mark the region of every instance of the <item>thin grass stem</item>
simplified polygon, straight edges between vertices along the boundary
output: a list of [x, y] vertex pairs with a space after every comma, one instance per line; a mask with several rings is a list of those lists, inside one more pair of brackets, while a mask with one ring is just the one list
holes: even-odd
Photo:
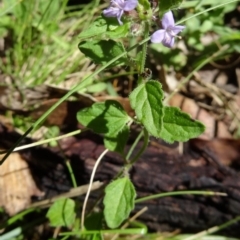
[[[59, 140], [72, 136], [79, 134], [87, 129], [81, 130], [80, 129], [57, 137], [56, 137], [43, 140], [33, 143], [18, 147], [14, 149], [13, 148], [13, 152], [14, 152], [30, 148], [34, 147], [48, 143], [52, 141], [56, 141]], [[0, 152], [0, 154], [3, 154], [7, 152], [5, 150], [4, 152]]]
[[218, 196], [222, 196], [226, 197], [228, 195], [225, 193], [220, 192], [206, 191], [199, 191], [191, 190], [187, 190], [185, 191], [180, 191], [168, 192], [164, 193], [156, 194], [149, 196], [137, 199], [136, 201], [135, 199], [135, 203], [138, 203], [154, 199], [159, 198], [174, 196], [183, 195], [201, 195]]

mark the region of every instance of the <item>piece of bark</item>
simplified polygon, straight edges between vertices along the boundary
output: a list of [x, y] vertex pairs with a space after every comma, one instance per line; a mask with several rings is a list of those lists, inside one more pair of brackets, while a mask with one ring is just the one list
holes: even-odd
[[[207, 145], [211, 146], [211, 141], [206, 141], [202, 150], [198, 143], [191, 141], [185, 146], [183, 155], [179, 154], [178, 145], [168, 145], [159, 141], [152, 139], [147, 149], [130, 171], [130, 176], [137, 190], [138, 198], [153, 194], [171, 191], [188, 190], [210, 190], [219, 192], [228, 193], [228, 197], [212, 196], [183, 196], [162, 198], [149, 201], [136, 205], [136, 211], [145, 206], [148, 206], [148, 211], [141, 215], [139, 219], [146, 223], [153, 231], [171, 231], [177, 228], [187, 232], [194, 232], [201, 231], [216, 225], [222, 224], [240, 214], [240, 204], [239, 167], [235, 164], [229, 164], [229, 162], [234, 163], [236, 155], [229, 155], [229, 160], [218, 163], [217, 154], [213, 153], [215, 160], [211, 159], [211, 156], [206, 154], [203, 150]], [[46, 194], [46, 198], [68, 191], [71, 186], [70, 178], [60, 151], [41, 148], [36, 148], [22, 152], [38, 185]], [[78, 185], [88, 184], [92, 170], [97, 158], [104, 150], [103, 142], [101, 137], [88, 132], [77, 138], [64, 139], [61, 143], [62, 150], [70, 161], [76, 177]], [[119, 155], [114, 153], [108, 153], [103, 159], [96, 172], [95, 180], [99, 180], [107, 183], [122, 169], [123, 161]], [[236, 223], [230, 230], [230, 235], [240, 235], [240, 224]], [[95, 193], [90, 195], [92, 200], [97, 197]], [[239, 145], [231, 143], [233, 148]], [[134, 153], [135, 154], [139, 150], [140, 144]], [[0, 138], [2, 142], [4, 138]], [[227, 151], [231, 151], [229, 147]]]
[[[219, 192], [228, 193], [228, 197], [212, 196], [186, 196], [172, 197], [153, 200], [145, 203], [137, 204], [136, 211], [147, 205], [149, 210], [140, 217], [140, 220], [147, 222], [149, 226], [159, 231], [177, 228], [184, 229], [184, 231], [200, 231], [216, 225], [222, 224], [240, 214], [240, 187], [236, 184], [240, 179], [238, 169], [231, 168], [223, 162], [219, 165], [210, 159], [202, 157], [199, 151], [194, 151], [193, 147], [194, 143], [187, 145], [192, 148], [191, 152], [187, 147], [183, 156], [178, 153], [178, 148], [168, 147], [153, 139], [154, 144], [150, 144], [148, 148], [131, 170], [130, 175], [138, 194], [138, 197], [164, 192], [182, 190], [210, 190]], [[65, 142], [62, 146], [68, 157], [73, 159], [72, 163], [76, 174], [82, 183], [88, 182], [95, 161], [104, 149], [100, 142], [89, 139], [81, 139], [76, 142], [69, 143]], [[117, 155], [113, 153], [109, 153], [102, 161], [96, 173], [95, 180], [108, 181], [121, 169], [123, 163], [121, 158]], [[235, 155], [229, 154], [228, 162], [234, 161]], [[238, 144], [232, 144], [233, 148]], [[78, 166], [81, 161], [81, 167]], [[210, 140], [205, 142], [211, 143]], [[224, 179], [228, 179], [227, 183]]]

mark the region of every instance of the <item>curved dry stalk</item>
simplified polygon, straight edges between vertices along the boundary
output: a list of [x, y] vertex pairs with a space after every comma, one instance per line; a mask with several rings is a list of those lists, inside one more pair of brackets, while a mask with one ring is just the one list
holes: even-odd
[[85, 197], [83, 206], [81, 216], [81, 230], [84, 230], [84, 220], [87, 202], [89, 197], [93, 182], [94, 176], [95, 176], [96, 170], [99, 164], [104, 156], [109, 150], [107, 148], [106, 150], [102, 152], [102, 153], [97, 160], [94, 166], [91, 176], [89, 184], [88, 190], [86, 194], [86, 197]]

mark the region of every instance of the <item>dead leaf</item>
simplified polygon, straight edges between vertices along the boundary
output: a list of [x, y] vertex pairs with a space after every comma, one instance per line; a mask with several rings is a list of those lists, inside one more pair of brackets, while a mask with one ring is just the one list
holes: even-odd
[[[0, 109], [5, 110], [10, 110], [14, 112], [14, 114], [22, 115], [27, 117], [31, 117], [34, 121], [38, 119], [68, 92], [68, 90], [44, 85], [40, 85], [40, 86], [16, 89], [11, 89], [8, 87], [0, 87]], [[44, 124], [50, 126], [54, 125], [61, 126], [67, 124], [73, 126], [75, 126], [77, 122], [76, 118], [76, 114], [80, 109], [91, 106], [96, 100], [88, 94], [74, 93], [75, 100], [71, 101], [72, 100], [65, 101], [56, 108], [47, 118]], [[24, 98], [21, 97], [24, 96]]]
[[12, 153], [9, 157], [0, 168], [0, 206], [5, 208], [6, 212], [11, 216], [24, 209], [30, 205], [31, 201], [31, 197], [34, 196], [40, 197], [45, 194], [39, 190], [36, 185], [31, 175], [28, 165], [21, 156], [17, 153]]
[[212, 139], [211, 141], [207, 141], [199, 139], [192, 139], [191, 142], [191, 146], [200, 150], [208, 155], [214, 156], [219, 162], [225, 166], [230, 166], [234, 165], [239, 167], [240, 165], [240, 140], [230, 139], [221, 139], [217, 138], [219, 139]]

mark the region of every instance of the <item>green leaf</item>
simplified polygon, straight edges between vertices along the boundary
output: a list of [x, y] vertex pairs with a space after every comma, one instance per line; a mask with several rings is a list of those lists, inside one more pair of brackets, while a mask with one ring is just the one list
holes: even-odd
[[131, 23], [129, 22], [124, 23], [124, 19], [122, 19], [123, 21], [123, 25], [119, 25], [119, 24], [116, 18], [107, 18], [107, 20], [108, 28], [106, 32], [105, 32], [103, 37], [105, 37], [111, 39], [119, 39], [128, 36]]
[[86, 29], [80, 33], [79, 37], [81, 38], [79, 39], [88, 39], [93, 37], [95, 38], [102, 39], [104, 38], [117, 39], [128, 36], [129, 30], [129, 22], [122, 25], [119, 25], [119, 24], [116, 18], [106, 18], [102, 16], [100, 16]]
[[121, 132], [125, 126], [127, 122], [129, 122], [131, 119], [124, 110], [120, 103], [116, 101], [110, 100], [106, 100], [108, 101], [93, 104], [91, 107], [83, 109], [77, 113], [77, 118], [79, 122], [96, 133], [105, 134], [105, 136], [107, 136], [111, 137], [116, 135], [116, 133]]
[[174, 107], [165, 107], [164, 110], [163, 126], [161, 134], [161, 138], [167, 142], [172, 143], [175, 141], [179, 141], [183, 142], [196, 137], [203, 133], [205, 129], [205, 127], [201, 122], [191, 119], [189, 115], [183, 112], [178, 108]]
[[163, 101], [162, 103], [163, 96], [163, 92], [161, 88], [161, 84], [159, 82], [151, 80], [145, 83], [139, 85], [130, 95], [130, 103], [132, 107], [135, 111], [137, 117], [139, 121], [143, 124], [150, 134], [156, 137], [160, 137], [162, 128], [164, 111], [163, 110]]
[[79, 34], [80, 39], [88, 39], [92, 37], [99, 36], [100, 36], [106, 32], [108, 27], [107, 24], [106, 19], [102, 17], [99, 17], [86, 29]]
[[75, 202], [71, 199], [67, 199], [63, 198], [54, 202], [52, 206], [49, 209], [47, 213], [47, 216], [50, 221], [51, 226], [58, 227], [63, 226], [70, 227], [74, 222], [76, 214], [75, 213]]
[[105, 190], [105, 196], [103, 201], [104, 205], [104, 216], [107, 224], [109, 228], [117, 228], [129, 215], [131, 211], [134, 207], [134, 201], [136, 197], [136, 193], [134, 187], [129, 178], [125, 177], [124, 178], [118, 179], [114, 181], [107, 186]]
[[184, 1], [182, 0], [159, 0], [159, 5], [160, 15], [162, 15], [169, 10], [176, 8]]
[[139, 5], [141, 5], [145, 10], [145, 11], [149, 10], [151, 7], [151, 5], [149, 1], [147, 0], [140, 0], [138, 1]]
[[89, 85], [91, 86], [86, 87], [88, 93], [98, 93], [107, 89], [107, 83], [103, 82], [99, 82], [97, 83]]
[[[114, 58], [125, 52], [125, 49], [122, 43], [113, 41], [114, 40], [93, 40], [91, 41], [90, 40], [86, 41], [80, 42], [78, 46], [81, 52], [87, 57], [91, 59], [97, 64], [101, 64], [103, 65], [107, 63]], [[116, 61], [110, 66], [109, 67], [120, 65], [127, 63], [128, 59], [125, 54], [125, 56], [121, 58]]]
[[105, 147], [111, 151], [117, 152], [121, 154], [123, 154], [124, 148], [127, 142], [129, 135], [129, 128], [128, 126], [124, 126], [123, 130], [118, 132], [112, 136], [105, 136], [104, 139], [104, 143]]
[[148, 1], [150, 0], [139, 0], [138, 3], [137, 9], [139, 18], [140, 20], [144, 21], [148, 20], [152, 18], [153, 14], [150, 2]]
[[213, 26], [214, 26], [213, 22], [209, 20], [205, 20], [201, 25], [199, 29], [200, 32], [205, 33], [212, 30]]

